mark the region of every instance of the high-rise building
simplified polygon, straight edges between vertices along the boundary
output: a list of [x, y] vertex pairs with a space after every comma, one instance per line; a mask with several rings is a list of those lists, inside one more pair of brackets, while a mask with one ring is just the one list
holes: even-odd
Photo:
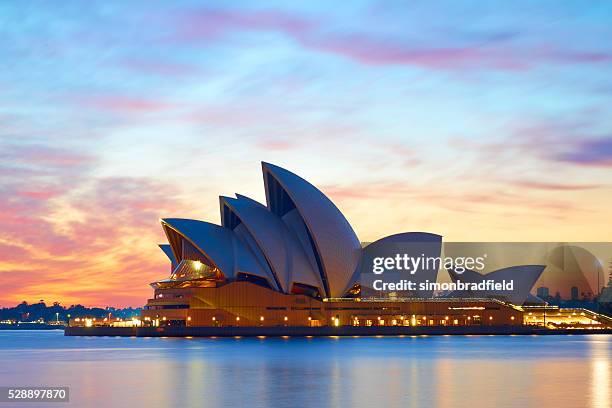
[[542, 299], [546, 299], [549, 298], [550, 294], [549, 293], [549, 288], [547, 287], [539, 287], [537, 290], [537, 296]]
[[571, 300], [578, 300], [579, 298], [579, 288], [575, 286], [572, 286], [571, 289]]

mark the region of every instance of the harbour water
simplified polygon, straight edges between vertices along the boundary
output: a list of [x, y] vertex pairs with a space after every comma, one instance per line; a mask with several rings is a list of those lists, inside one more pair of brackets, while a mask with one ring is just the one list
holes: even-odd
[[[70, 386], [70, 404], [54, 403], [46, 406], [105, 407], [356, 407], [579, 407], [609, 408], [612, 400], [612, 335], [528, 336], [455, 336], [312, 338], [161, 338], [65, 337], [61, 331], [4, 331], [0, 332], [0, 386]], [[28, 403], [29, 407], [43, 405]]]

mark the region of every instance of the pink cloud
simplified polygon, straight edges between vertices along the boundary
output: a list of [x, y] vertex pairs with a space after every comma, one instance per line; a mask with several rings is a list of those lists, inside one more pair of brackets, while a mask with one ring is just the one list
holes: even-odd
[[325, 194], [330, 196], [333, 200], [362, 199], [384, 199], [385, 197], [408, 196], [419, 193], [419, 189], [406, 183], [396, 182], [359, 182], [347, 184], [332, 184], [322, 185], [321, 189]]
[[[4, 148], [0, 156], [1, 160], [16, 161], [33, 165], [60, 167], [72, 167], [86, 165], [92, 161], [93, 157], [87, 154], [72, 151], [43, 145], [12, 145]], [[23, 169], [16, 169], [14, 170], [23, 172]]]
[[612, 54], [606, 53], [569, 51], [550, 47], [543, 49], [495, 44], [484, 46], [478, 44], [459, 47], [412, 44], [394, 39], [378, 38], [370, 35], [356, 34], [339, 35], [334, 33], [329, 35], [303, 36], [297, 38], [300, 43], [309, 48], [342, 56], [367, 65], [405, 65], [431, 69], [446, 69], [485, 68], [509, 71], [525, 70], [539, 64], [577, 64], [600, 63], [612, 61]]
[[409, 47], [405, 45], [357, 34], [348, 35], [330, 35], [317, 38], [306, 38], [301, 41], [303, 45], [322, 51], [346, 57], [368, 65], [407, 65], [424, 66], [434, 68], [465, 65], [482, 59], [485, 54], [477, 49], [469, 48], [421, 48]]
[[160, 76], [182, 77], [195, 75], [201, 72], [200, 68], [194, 65], [178, 63], [160, 60], [150, 60], [128, 59], [121, 63], [122, 66], [128, 69], [142, 73]]
[[398, 65], [413, 66], [427, 69], [456, 70], [483, 68], [510, 71], [525, 70], [539, 64], [586, 64], [612, 62], [612, 54], [606, 52], [574, 51], [548, 45], [532, 46], [521, 46], [507, 41], [514, 36], [502, 35], [488, 36], [485, 42], [475, 40], [473, 44], [465, 46], [455, 46], [447, 44], [425, 44], [395, 37], [387, 37], [372, 33], [356, 32], [334, 32], [319, 21], [278, 11], [201, 9], [192, 12], [188, 15], [181, 14], [174, 22], [176, 32], [173, 39], [183, 42], [198, 42], [207, 45], [211, 42], [224, 40], [228, 36], [234, 33], [260, 31], [278, 32], [292, 39], [303, 48], [336, 55], [367, 65]]
[[0, 258], [5, 262], [22, 262], [28, 259], [31, 255], [29, 251], [21, 246], [8, 243], [0, 243]]
[[181, 15], [176, 22], [178, 27], [177, 38], [181, 41], [204, 41], [215, 40], [237, 31], [277, 31], [292, 36], [301, 36], [313, 30], [317, 24], [307, 19], [277, 11], [252, 11], [209, 9], [198, 9], [186, 15]]
[[512, 182], [512, 184], [521, 187], [531, 189], [541, 190], [564, 191], [574, 191], [594, 189], [601, 187], [601, 185], [593, 184], [573, 184], [555, 183], [532, 181], [521, 180], [519, 181]]
[[165, 110], [174, 106], [172, 104], [151, 99], [118, 95], [108, 95], [106, 96], [97, 96], [93, 97], [79, 98], [79, 102], [84, 103], [89, 106], [105, 111], [121, 113], [140, 113]]
[[60, 196], [62, 193], [60, 190], [52, 188], [45, 188], [44, 187], [34, 190], [26, 190], [17, 192], [18, 195], [28, 198], [38, 200], [47, 200], [56, 197]]
[[257, 142], [257, 146], [263, 150], [278, 151], [284, 151], [289, 150], [296, 147], [297, 143], [293, 141], [287, 140], [271, 139], [266, 140], [261, 140]]
[[[454, 138], [449, 141], [449, 145], [455, 149], [474, 152], [481, 157], [484, 163], [497, 162], [500, 157], [504, 157], [507, 163], [523, 164], [526, 158], [536, 159], [542, 163], [570, 164], [577, 166], [598, 168], [607, 168], [612, 167], [612, 137], [594, 129], [597, 123], [592, 119], [592, 114], [587, 112], [588, 118], [583, 120], [564, 119], [552, 121], [540, 120], [536, 121], [532, 120], [511, 125], [501, 131], [502, 137], [489, 142], [483, 142], [466, 139]], [[581, 189], [570, 185], [568, 189]], [[531, 187], [547, 187], [534, 185]], [[552, 185], [548, 189], [554, 189]]]
[[17, 198], [13, 200], [0, 200], [0, 241], [11, 242], [0, 246], [0, 273], [3, 277], [3, 292], [0, 296], [0, 304], [11, 305], [24, 299], [33, 300], [42, 299], [93, 305], [141, 305], [150, 294], [148, 283], [166, 275], [167, 269], [163, 255], [155, 245], [161, 237], [158, 219], [168, 214], [184, 212], [173, 188], [151, 178], [102, 178], [91, 184], [81, 182], [68, 191], [65, 199], [78, 217], [62, 219], [62, 214], [50, 202], [22, 195], [8, 194]]
[[591, 138], [580, 140], [574, 140], [570, 141], [557, 152], [553, 154], [553, 159], [560, 161], [585, 166], [612, 167], [612, 137], [602, 137], [598, 138]]
[[413, 185], [409, 183], [395, 182], [377, 182], [373, 181], [339, 185], [322, 185], [322, 189], [333, 201], [374, 200], [378, 202], [397, 202], [423, 205], [439, 208], [453, 212], [470, 213], [487, 213], [501, 214], [509, 208], [540, 214], [553, 218], [563, 218], [573, 211], [581, 211], [581, 209], [570, 203], [550, 198], [533, 197], [523, 194], [496, 189], [489, 189], [485, 187], [477, 191], [467, 188], [465, 190], [443, 189], [440, 184], [435, 187], [439, 190], [433, 192], [430, 185]]

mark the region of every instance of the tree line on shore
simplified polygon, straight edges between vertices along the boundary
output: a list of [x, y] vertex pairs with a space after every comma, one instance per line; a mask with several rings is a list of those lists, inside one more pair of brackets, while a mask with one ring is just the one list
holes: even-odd
[[69, 317], [72, 318], [89, 316], [99, 318], [109, 317], [127, 319], [140, 315], [141, 308], [121, 308], [107, 307], [103, 308], [97, 307], [87, 307], [79, 304], [66, 307], [57, 302], [49, 306], [42, 300], [37, 303], [29, 304], [25, 301], [13, 307], [8, 307], [0, 308], [0, 321], [29, 322], [35, 322], [41, 320], [45, 322], [60, 321], [67, 321]]

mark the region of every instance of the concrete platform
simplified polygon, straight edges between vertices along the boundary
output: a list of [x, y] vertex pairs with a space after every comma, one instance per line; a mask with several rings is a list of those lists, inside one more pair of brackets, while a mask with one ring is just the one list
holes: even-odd
[[291, 327], [278, 326], [274, 327], [140, 327], [136, 328], [102, 327], [66, 327], [65, 336], [108, 336], [137, 337], [232, 337], [239, 336], [244, 337], [267, 336], [277, 337], [282, 336], [388, 336], [411, 335], [542, 335], [593, 334], [612, 334], [612, 329], [595, 330], [591, 329], [558, 329], [554, 330], [530, 326], [483, 326], [461, 327], [419, 327], [401, 326], [379, 327], [356, 327], [352, 326], [332, 327]]

